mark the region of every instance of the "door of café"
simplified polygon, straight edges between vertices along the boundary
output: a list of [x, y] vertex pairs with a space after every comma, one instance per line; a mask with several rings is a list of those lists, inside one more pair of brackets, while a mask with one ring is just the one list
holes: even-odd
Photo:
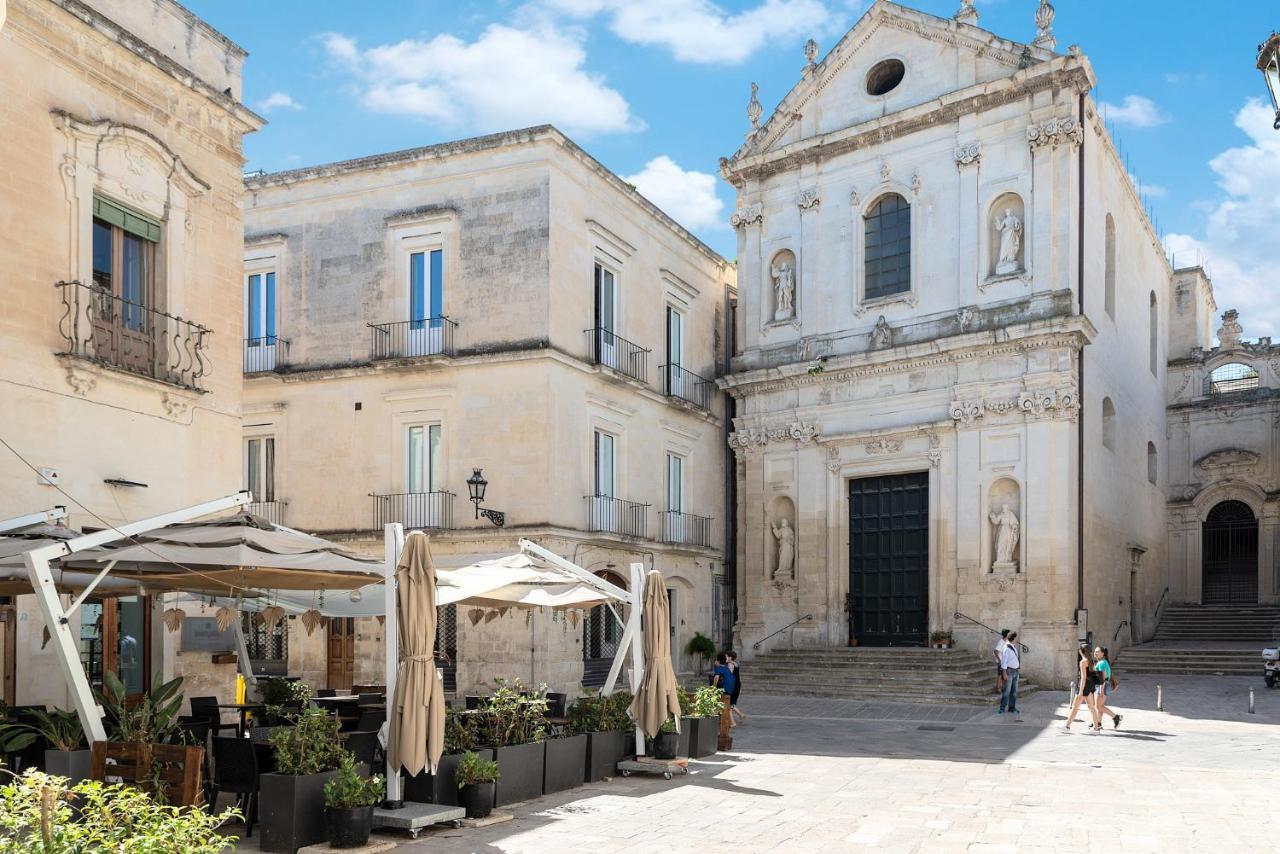
[[328, 640], [327, 688], [339, 690], [349, 690], [353, 687], [354, 677], [354, 649], [355, 635], [354, 618], [342, 618], [334, 617], [329, 621]]
[[151, 596], [136, 596], [90, 597], [80, 608], [79, 646], [81, 662], [93, 688], [101, 691], [105, 672], [114, 673], [124, 686], [128, 698], [136, 698], [151, 688]]

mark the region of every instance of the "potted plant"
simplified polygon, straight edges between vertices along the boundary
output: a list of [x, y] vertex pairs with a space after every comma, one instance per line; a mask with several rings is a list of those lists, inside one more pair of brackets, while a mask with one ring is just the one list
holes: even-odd
[[699, 657], [701, 671], [706, 671], [707, 663], [716, 656], [716, 648], [714, 642], [709, 638], [698, 632], [687, 643], [685, 649], [686, 654]]
[[92, 775], [101, 779], [111, 766], [111, 776], [136, 786], [163, 803], [188, 806], [194, 803], [201, 790], [199, 771], [192, 775], [181, 773], [192, 766], [203, 766], [204, 748], [175, 743], [181, 730], [179, 712], [185, 700], [180, 690], [182, 677], [165, 682], [136, 698], [128, 697], [125, 686], [113, 672], [107, 671], [103, 678], [103, 688], [97, 699], [103, 707], [108, 740], [91, 746]]
[[670, 718], [661, 725], [658, 735], [653, 738], [653, 758], [661, 760], [671, 760], [676, 758], [679, 744], [679, 736], [674, 718]]
[[461, 804], [465, 808], [467, 818], [477, 819], [486, 817], [491, 813], [495, 800], [495, 791], [500, 772], [498, 763], [473, 752], [466, 752], [458, 763], [455, 778]]
[[0, 723], [0, 751], [6, 754], [19, 752], [29, 747], [39, 739], [47, 745], [44, 755], [46, 773], [69, 779], [69, 786], [91, 777], [91, 752], [86, 745], [78, 714], [58, 709], [48, 713], [42, 709], [29, 709], [24, 714], [24, 718], [15, 722]]
[[258, 681], [257, 691], [264, 707], [261, 724], [267, 726], [275, 726], [280, 724], [285, 717], [292, 717], [289, 707], [300, 707], [310, 699], [311, 693], [309, 686], [300, 680], [291, 680], [281, 677], [268, 677]]
[[940, 649], [949, 649], [953, 643], [951, 631], [936, 630], [931, 633], [930, 638], [934, 647]]
[[564, 734], [546, 739], [545, 745], [543, 795], [567, 790], [580, 786], [585, 782], [587, 754], [587, 735], [570, 731]]
[[614, 775], [617, 763], [627, 755], [628, 733], [633, 728], [627, 712], [633, 698], [631, 694], [625, 691], [606, 696], [597, 693], [584, 695], [574, 705], [570, 711], [571, 731], [585, 735], [587, 747], [585, 782], [597, 782]]
[[690, 715], [686, 720], [689, 737], [688, 755], [695, 758], [700, 758], [712, 755], [716, 752], [720, 720], [723, 708], [724, 690], [716, 686], [706, 685], [698, 688], [694, 694], [691, 702]]
[[427, 771], [406, 780], [405, 789], [405, 800], [459, 806], [459, 791], [456, 781], [457, 768], [466, 752], [475, 752], [485, 759], [493, 759], [492, 748], [479, 747], [478, 733], [479, 721], [476, 714], [462, 714], [453, 709], [446, 709], [446, 717], [443, 752], [434, 775]]
[[510, 686], [500, 679], [497, 688], [478, 711], [481, 744], [492, 745], [501, 774], [500, 782], [496, 789], [496, 806], [504, 806], [542, 796], [545, 771], [546, 698], [545, 691], [527, 692], [518, 680]]
[[364, 779], [358, 772], [354, 756], [345, 750], [340, 758], [336, 776], [326, 782], [323, 788], [329, 845], [334, 848], [351, 848], [366, 845], [371, 832], [374, 808], [382, 800], [385, 789], [383, 778], [379, 775]]
[[304, 709], [294, 726], [280, 728], [269, 737], [276, 764], [275, 772], [261, 774], [259, 794], [260, 846], [263, 851], [295, 852], [298, 848], [324, 841], [326, 834], [324, 816], [325, 799], [324, 786], [336, 776], [342, 759], [347, 753], [341, 746], [338, 721], [319, 708]]

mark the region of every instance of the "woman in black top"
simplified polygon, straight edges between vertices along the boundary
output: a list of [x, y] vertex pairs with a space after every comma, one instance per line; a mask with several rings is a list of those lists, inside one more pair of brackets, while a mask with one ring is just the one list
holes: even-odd
[[730, 650], [727, 654], [728, 663], [735, 676], [735, 683], [734, 688], [730, 695], [730, 714], [733, 725], [746, 719], [747, 715], [738, 708], [738, 701], [742, 685], [742, 681], [740, 669], [735, 651]]
[[1069, 715], [1063, 730], [1070, 733], [1070, 729], [1083, 701], [1093, 714], [1093, 704], [1090, 699], [1096, 688], [1095, 673], [1093, 669], [1089, 647], [1087, 643], [1082, 643], [1078, 649], [1079, 690], [1074, 697]]

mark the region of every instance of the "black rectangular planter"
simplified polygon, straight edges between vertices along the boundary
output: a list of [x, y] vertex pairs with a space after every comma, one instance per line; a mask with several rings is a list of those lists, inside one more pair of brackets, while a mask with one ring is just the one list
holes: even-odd
[[587, 736], [584, 734], [562, 738], [552, 738], [545, 742], [546, 746], [543, 793], [547, 794], [563, 791], [583, 785], [585, 781], [587, 740]]
[[688, 757], [691, 755], [689, 751], [690, 743], [691, 729], [690, 718], [685, 717], [680, 720], [680, 728], [677, 752], [677, 757]]
[[701, 758], [713, 755], [717, 752], [718, 744], [719, 717], [697, 717], [686, 719], [690, 729], [690, 756], [694, 758]]
[[495, 752], [500, 774], [497, 784], [496, 797], [496, 806], [500, 807], [536, 798], [542, 795], [545, 760], [545, 742], [536, 742], [526, 744], [498, 747]]
[[325, 807], [323, 789], [325, 782], [337, 776], [336, 770], [319, 774], [305, 775], [261, 774], [260, 779], [259, 804], [260, 850], [268, 852], [286, 852], [293, 854], [300, 848], [326, 840]]
[[90, 779], [92, 770], [91, 753], [89, 749], [70, 751], [62, 751], [50, 749], [45, 751], [45, 770], [47, 774], [68, 778], [71, 785]]
[[621, 732], [597, 732], [586, 733], [587, 750], [585, 782], [597, 782], [616, 775], [616, 764], [623, 758], [629, 734]]
[[[426, 771], [412, 779], [412, 788], [406, 787], [406, 800], [435, 803], [443, 805], [460, 806], [459, 791], [455, 776], [456, 769], [465, 753], [441, 755], [436, 774], [430, 775]], [[495, 752], [490, 748], [478, 748], [474, 752], [484, 759], [492, 760]], [[425, 796], [430, 797], [430, 801], [420, 800]]]

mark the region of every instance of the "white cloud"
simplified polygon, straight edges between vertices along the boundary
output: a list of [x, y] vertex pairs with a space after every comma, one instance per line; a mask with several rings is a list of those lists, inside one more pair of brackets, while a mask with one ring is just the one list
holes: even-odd
[[829, 9], [822, 0], [765, 0], [753, 8], [733, 13], [708, 0], [649, 0], [639, 3], [634, 0], [542, 0], [539, 10], [581, 19], [607, 14], [609, 30], [629, 43], [664, 47], [679, 61], [709, 64], [734, 64], [742, 61], [767, 43], [776, 43], [804, 36], [827, 34], [843, 27], [843, 17]]
[[1280, 303], [1274, 296], [1276, 270], [1280, 268], [1280, 250], [1275, 239], [1276, 225], [1280, 220], [1280, 134], [1273, 130], [1274, 109], [1253, 98], [1237, 114], [1235, 123], [1250, 139], [1250, 144], [1225, 150], [1209, 162], [1224, 195], [1213, 201], [1202, 235], [1172, 234], [1166, 238], [1167, 247], [1182, 267], [1193, 264], [1202, 256], [1209, 265], [1220, 310], [1238, 308], [1247, 338], [1262, 335], [1280, 335]]
[[1154, 101], [1143, 96], [1131, 95], [1125, 97], [1121, 105], [1117, 105], [1106, 102], [1098, 104], [1104, 120], [1117, 124], [1138, 128], [1150, 128], [1165, 124], [1170, 120], [1168, 115], [1161, 111]]
[[566, 132], [584, 135], [642, 130], [645, 125], [633, 115], [623, 95], [606, 85], [603, 76], [586, 72], [582, 34], [546, 26], [527, 30], [493, 23], [470, 43], [445, 33], [427, 40], [409, 39], [361, 50], [353, 38], [332, 32], [321, 37], [326, 53], [354, 76], [364, 105], [374, 111], [415, 117], [473, 131], [494, 131], [552, 122]]
[[722, 225], [723, 203], [716, 194], [716, 177], [710, 174], [684, 170], [668, 156], [663, 155], [649, 161], [641, 172], [623, 179], [634, 184], [639, 192], [682, 225], [691, 230]]
[[277, 109], [285, 109], [298, 110], [302, 109], [302, 105], [293, 100], [291, 96], [283, 92], [277, 91], [270, 94], [256, 105], [259, 112], [265, 114]]
[[1167, 188], [1161, 185], [1150, 184], [1143, 181], [1131, 172], [1128, 176], [1135, 188], [1140, 195], [1144, 195], [1150, 198], [1161, 198], [1167, 196], [1169, 192]]

